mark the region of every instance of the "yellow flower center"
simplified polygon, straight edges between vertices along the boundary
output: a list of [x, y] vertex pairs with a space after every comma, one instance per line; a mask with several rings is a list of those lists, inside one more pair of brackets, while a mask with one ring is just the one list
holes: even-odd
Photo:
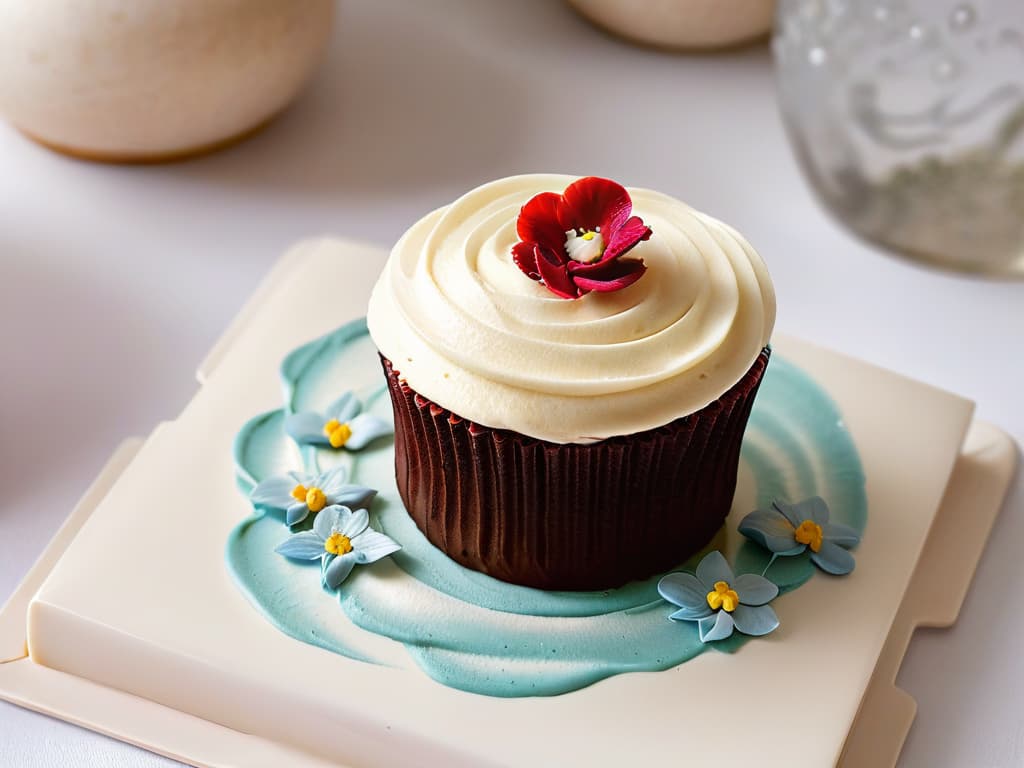
[[581, 236], [584, 241], [589, 241], [593, 240], [597, 233], [594, 231], [587, 231]]
[[724, 581], [719, 581], [714, 584], [714, 590], [707, 593], [707, 601], [710, 607], [714, 610], [724, 609], [727, 612], [733, 612], [739, 604], [739, 597], [737, 592], [730, 588], [730, 585]]
[[819, 552], [823, 541], [823, 534], [821, 526], [808, 519], [802, 522], [795, 530], [794, 537], [797, 542], [802, 544], [809, 545], [812, 551], [816, 553]]
[[353, 551], [350, 538], [338, 532], [332, 534], [326, 539], [324, 547], [326, 552], [336, 555], [343, 555]]
[[314, 487], [307, 489], [303, 484], [297, 484], [291, 492], [292, 497], [300, 501], [305, 503], [311, 512], [316, 513], [322, 510], [326, 505], [326, 497], [324, 493], [321, 489]]
[[341, 423], [335, 419], [331, 419], [324, 424], [323, 431], [329, 437], [330, 445], [334, 448], [342, 448], [350, 438], [352, 434], [351, 426], [346, 422]]

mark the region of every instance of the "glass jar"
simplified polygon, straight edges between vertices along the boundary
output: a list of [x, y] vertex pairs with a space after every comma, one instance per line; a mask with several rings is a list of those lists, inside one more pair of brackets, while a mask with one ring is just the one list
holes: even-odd
[[780, 0], [773, 43], [782, 113], [800, 164], [825, 205], [854, 232], [906, 255], [967, 271], [1024, 276], [1024, 0]]

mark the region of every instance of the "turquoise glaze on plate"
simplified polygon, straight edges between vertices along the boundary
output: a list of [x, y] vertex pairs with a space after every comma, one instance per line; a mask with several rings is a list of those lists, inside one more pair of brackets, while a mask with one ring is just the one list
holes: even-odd
[[[412, 661], [438, 682], [467, 691], [503, 697], [563, 694], [622, 672], [667, 670], [711, 648], [731, 652], [749, 640], [741, 635], [708, 646], [699, 641], [695, 624], [667, 620], [674, 608], [657, 596], [657, 577], [604, 592], [547, 592], [504, 583], [456, 564], [426, 540], [405, 511], [395, 485], [392, 440], [383, 440], [359, 453], [296, 446], [283, 431], [284, 409], [255, 417], [243, 427], [235, 442], [236, 479], [245, 494], [262, 478], [289, 470], [320, 471], [340, 461], [347, 463], [352, 481], [380, 491], [371, 508], [372, 524], [404, 546], [390, 559], [356, 571], [335, 594], [320, 587], [320, 565], [290, 561], [272, 550], [290, 534], [279, 515], [255, 513], [234, 528], [225, 550], [228, 566], [240, 588], [277, 628], [298, 639], [357, 660], [397, 666]], [[761, 385], [744, 440], [734, 513], [710, 547], [722, 549], [738, 573], [765, 571], [769, 554], [734, 531], [744, 513], [778, 498], [794, 501], [819, 494], [829, 502], [832, 519], [863, 531], [867, 519], [864, 479], [857, 451], [833, 401], [806, 373], [775, 355]], [[371, 412], [389, 420], [393, 417], [378, 358], [362, 319], [295, 350], [281, 366], [288, 411], [319, 410], [346, 389], [353, 389]], [[775, 560], [766, 573], [784, 592], [797, 588], [816, 572], [806, 555]], [[785, 599], [775, 605], [782, 624], [786, 623]], [[693, 568], [701, 553], [682, 566]]]

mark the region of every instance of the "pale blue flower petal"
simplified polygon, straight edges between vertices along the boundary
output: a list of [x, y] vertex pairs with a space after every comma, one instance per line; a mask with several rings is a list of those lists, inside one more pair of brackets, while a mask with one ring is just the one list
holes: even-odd
[[345, 507], [338, 505], [332, 505], [324, 508], [317, 515], [313, 524], [313, 529], [323, 542], [330, 536], [341, 517], [349, 510]]
[[297, 442], [303, 444], [330, 445], [328, 436], [324, 433], [323, 428], [326, 421], [321, 413], [309, 412], [302, 412], [288, 415], [285, 420], [285, 432]]
[[773, 609], [769, 605], [753, 606], [740, 604], [732, 614], [735, 627], [741, 633], [752, 636], [762, 636], [771, 632], [779, 626], [779, 621]]
[[705, 601], [704, 609], [698, 608], [681, 608], [669, 616], [670, 619], [677, 620], [696, 621], [712, 614], [712, 611]]
[[293, 498], [293, 503], [287, 507], [285, 523], [289, 526], [293, 526], [298, 524], [305, 520], [309, 514], [309, 507], [303, 502], [295, 502]]
[[772, 501], [772, 506], [778, 511], [796, 528], [805, 520], [809, 520], [821, 526], [828, 522], [829, 512], [827, 505], [821, 497], [815, 496], [793, 504], [788, 504], [779, 500]]
[[798, 504], [789, 504], [780, 500], [772, 500], [771, 507], [784, 517], [791, 525], [794, 529], [800, 525], [806, 517], [800, 509]]
[[824, 540], [825, 539], [845, 548], [855, 547], [860, 541], [860, 534], [854, 529], [848, 526], [836, 523], [827, 523], [822, 526]]
[[708, 609], [707, 597], [708, 590], [693, 573], [677, 572], [664, 576], [658, 583], [658, 592], [664, 599], [673, 604], [692, 611], [699, 609]]
[[357, 562], [354, 552], [347, 554], [333, 558], [324, 570], [323, 575], [323, 580], [327, 587], [331, 589], [336, 589], [342, 584], [352, 571]]
[[738, 531], [771, 552], [777, 554], [789, 553], [793, 550], [802, 551], [805, 545], [799, 544], [794, 539], [795, 529], [784, 515], [774, 510], [770, 511], [759, 510], [746, 515], [738, 526]]
[[754, 573], [746, 573], [738, 576], [731, 584], [732, 588], [736, 591], [742, 604], [749, 606], [760, 606], [769, 602], [777, 596], [779, 591], [777, 586], [765, 577]]
[[255, 506], [274, 509], [284, 510], [297, 501], [291, 496], [291, 492], [306, 476], [296, 473], [289, 473], [268, 478], [257, 484], [250, 495], [250, 499]]
[[349, 391], [343, 394], [325, 409], [326, 420], [334, 419], [342, 423], [349, 422], [361, 412], [362, 408], [361, 404], [355, 396], [353, 392]]
[[798, 505], [803, 512], [805, 519], [809, 519], [821, 527], [829, 521], [829, 510], [825, 500], [818, 496], [815, 496], [803, 501]]
[[348, 474], [345, 466], [340, 464], [316, 477], [313, 482], [313, 485], [321, 489], [331, 504], [340, 503], [338, 497], [341, 492], [346, 486]]
[[354, 511], [346, 507], [338, 507], [343, 511], [338, 515], [337, 520], [332, 529], [338, 532], [353, 540], [367, 529], [369, 521], [368, 512], [365, 508]]
[[823, 570], [834, 575], [845, 575], [854, 570], [855, 561], [852, 555], [846, 550], [833, 542], [824, 540], [818, 553], [811, 552], [811, 560]]
[[329, 497], [331, 503], [348, 507], [351, 509], [368, 508], [371, 502], [377, 494], [376, 490], [366, 487], [355, 485], [344, 485], [340, 491], [334, 494]]
[[713, 615], [703, 618], [698, 621], [698, 627], [700, 640], [704, 643], [725, 639], [731, 636], [733, 631], [734, 623], [732, 618], [728, 612], [722, 610]]
[[715, 582], [724, 581], [731, 584], [734, 579], [734, 573], [720, 551], [714, 550], [706, 555], [697, 566], [696, 576], [705, 588], [705, 593], [713, 589]]
[[324, 540], [312, 531], [306, 531], [293, 535], [275, 548], [275, 552], [290, 558], [305, 560], [314, 560], [324, 555]]
[[359, 450], [378, 438], [393, 433], [393, 427], [387, 422], [372, 414], [367, 413], [355, 417], [348, 423], [353, 433], [343, 447], [350, 450]]
[[384, 534], [371, 529], [367, 529], [351, 540], [357, 560], [360, 564], [372, 563], [401, 549], [399, 544]]

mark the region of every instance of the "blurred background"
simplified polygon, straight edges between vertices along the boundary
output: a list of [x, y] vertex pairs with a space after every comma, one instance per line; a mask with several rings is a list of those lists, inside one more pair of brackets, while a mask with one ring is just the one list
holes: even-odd
[[[284, 25], [290, 34], [306, 34], [306, 57], [291, 58], [285, 85], [269, 71], [237, 82], [235, 96], [219, 96], [198, 66], [189, 76], [208, 101], [176, 109], [170, 81], [151, 89], [147, 103], [105, 121], [107, 135], [158, 110], [169, 141], [217, 114], [211, 129], [234, 135], [247, 127], [227, 118], [241, 114], [261, 123], [258, 102], [280, 107], [308, 70], [311, 79], [288, 109], [253, 136], [216, 152], [167, 165], [115, 165], [83, 161], [45, 149], [8, 124], [0, 124], [0, 488], [0, 601], [8, 596], [119, 442], [176, 416], [195, 390], [194, 369], [280, 254], [301, 238], [333, 233], [389, 247], [417, 217], [485, 181], [516, 173], [545, 171], [604, 176], [669, 193], [737, 227], [764, 256], [778, 289], [779, 329], [977, 400], [978, 414], [1023, 440], [1024, 283], [935, 269], [884, 249], [893, 225], [878, 214], [900, 204], [871, 190], [908, 177], [903, 165], [948, 175], [949, 160], [985, 143], [967, 130], [924, 151], [891, 149], [881, 160], [851, 132], [846, 108], [895, 105], [897, 133], [964, 124], [979, 102], [1006, 127], [1022, 90], [1024, 55], [999, 60], [1004, 79], [968, 104], [949, 99], [940, 58], [969, 73], [976, 67], [949, 20], [957, 9], [945, 1], [920, 34], [951, 53], [900, 54], [915, 40], [908, 2], [785, 2], [779, 11], [788, 22], [778, 41], [780, 84], [767, 31], [734, 23], [727, 32], [753, 43], [709, 54], [664, 50], [674, 45], [717, 48], [730, 36], [702, 9], [711, 38], [654, 40], [655, 48], [627, 42], [647, 34], [641, 9], [626, 17], [604, 15], [627, 3], [590, 3], [597, 25], [556, 0], [340, 0], [334, 13]], [[1017, 651], [1024, 613], [1007, 609], [1000, 597], [1024, 590], [1017, 549], [1024, 538], [1024, 484], [1018, 477], [957, 625], [948, 631], [918, 631], [899, 678], [921, 707], [900, 765], [1003, 766], [1024, 764], [1024, 666]], [[157, 766], [172, 763], [0, 702], [0, 765]], [[935, 248], [926, 209], [914, 208], [915, 231], [926, 230], [929, 247], [895, 246], [957, 267], [1009, 274], [1019, 271], [1023, 195], [1017, 199], [1019, 141], [1010, 122], [1002, 150], [981, 159], [1004, 186], [985, 209], [1000, 212], [1006, 247], [988, 252], [984, 264], [958, 257], [992, 228], [957, 230], [956, 248]], [[0, 57], [0, 111], [4, 95], [43, 131], [7, 116], [30, 134], [79, 124], [44, 99], [45, 82], [25, 86], [28, 67], [11, 42], [15, 21], [36, 32], [59, 3], [4, 0], [8, 38]], [[999, 30], [1024, 30], [1024, 7], [1008, 1], [971, 4], [971, 26], [1002, 12]], [[933, 107], [901, 100], [887, 89], [895, 82], [912, 95], [934, 87]], [[946, 212], [978, 199], [977, 184], [941, 200]], [[138, 63], [159, 55], [165, 39], [131, 49]], [[146, 156], [145, 143], [101, 148], [105, 153]], [[334, 301], [366, 302], [340, 286], [323, 287]], [[252, 60], [268, 60], [276, 42], [259, 37]], [[771, 19], [771, 3], [748, 2], [745, 13]], [[1016, 45], [1012, 35], [986, 38], [991, 48]], [[74, 148], [73, 131], [48, 141]], [[863, 63], [849, 51], [883, 51]], [[170, 28], [200, 35], [177, 17]], [[914, 205], [923, 199], [919, 186], [908, 197]]]

